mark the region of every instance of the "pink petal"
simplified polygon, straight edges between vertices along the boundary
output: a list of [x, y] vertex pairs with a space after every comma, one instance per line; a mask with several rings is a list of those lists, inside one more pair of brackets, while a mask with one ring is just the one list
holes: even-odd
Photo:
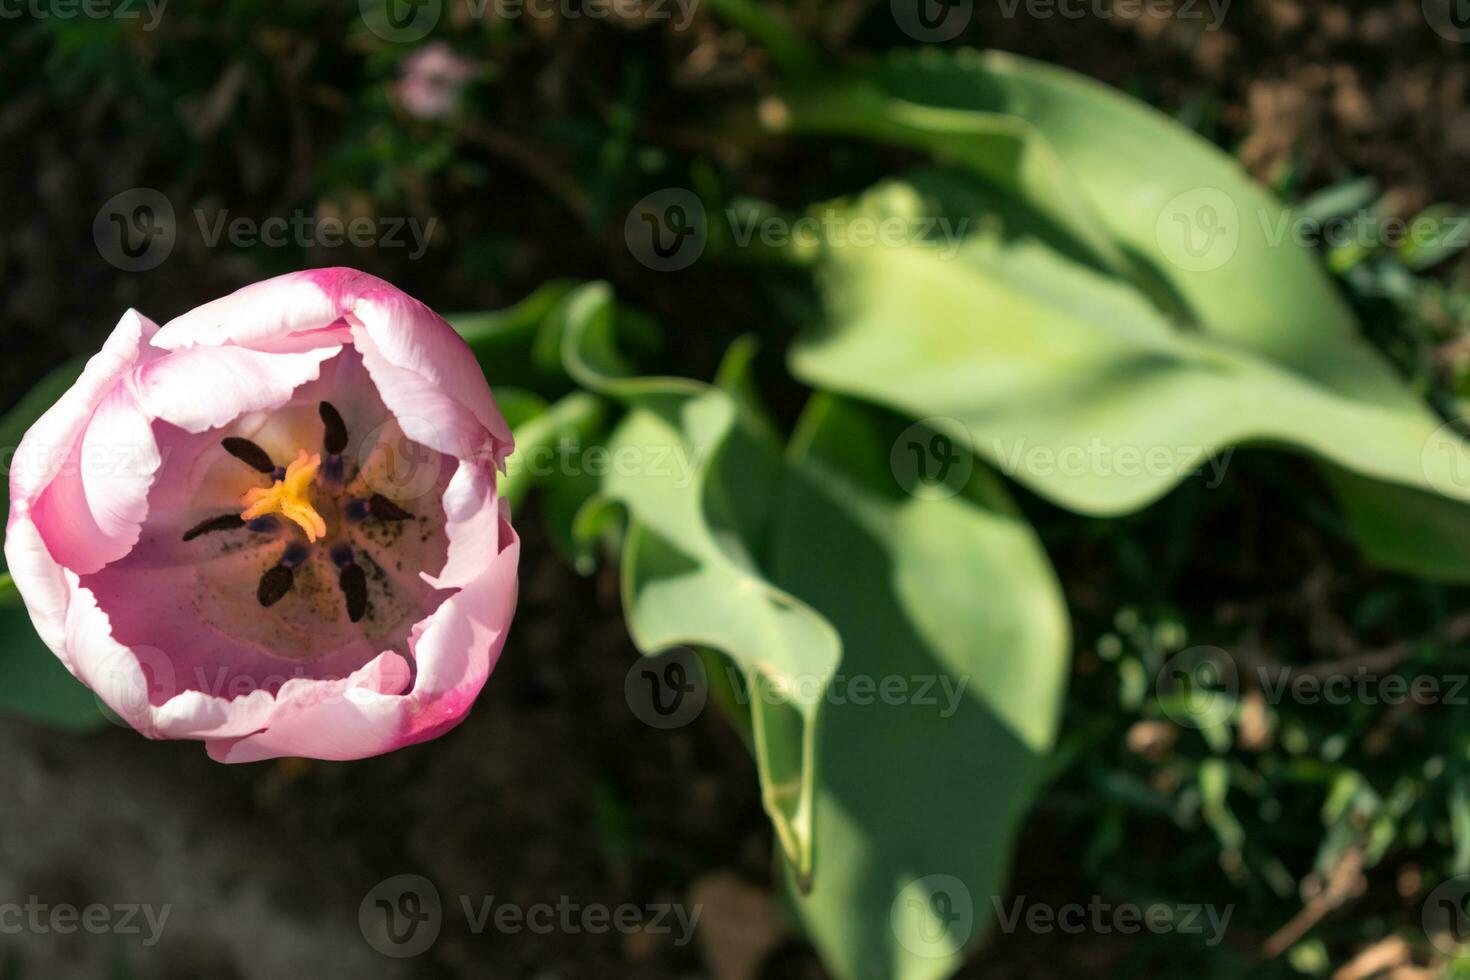
[[153, 339], [154, 346], [171, 350], [200, 346], [215, 347], [231, 344], [247, 347], [268, 347], [296, 333], [328, 328], [340, 316], [335, 297], [321, 289], [316, 271], [304, 271], [279, 276], [246, 286], [228, 295], [204, 304], [168, 322]]
[[267, 353], [239, 347], [199, 348], [173, 351], [138, 370], [135, 386], [142, 406], [151, 415], [195, 434], [224, 426], [246, 413], [277, 408], [289, 400], [298, 387], [318, 377], [322, 363], [339, 352], [341, 346], [329, 346], [298, 353]]

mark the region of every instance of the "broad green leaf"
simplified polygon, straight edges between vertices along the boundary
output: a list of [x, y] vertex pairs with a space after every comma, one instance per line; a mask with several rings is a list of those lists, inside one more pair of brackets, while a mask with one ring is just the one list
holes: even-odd
[[0, 606], [0, 712], [33, 720], [61, 730], [81, 732], [103, 727], [105, 720], [92, 693], [72, 676], [36, 634], [24, 606], [6, 603]]
[[991, 474], [978, 470], [970, 492], [940, 499], [902, 493], [889, 469], [889, 452], [905, 423], [830, 396], [817, 396], [808, 407], [792, 445], [789, 479], [771, 545], [774, 580], [827, 616], [843, 638], [844, 658], [818, 741], [816, 829], [818, 868], [810, 893], [795, 898], [801, 919], [830, 969], [843, 980], [926, 980], [951, 975], [984, 930], [1003, 895], [1015, 832], [1037, 786], [1057, 728], [1069, 648], [1067, 617], [1059, 586], [1034, 534]]
[[[1080, 268], [1023, 286], [1076, 312], [1051, 341], [1065, 344], [1088, 321], [1090, 304], [1119, 331], [1131, 305], [1147, 331], [1218, 341], [1232, 376], [1253, 375], [1246, 387], [1189, 367], [1199, 384], [1181, 388], [1175, 343], [1156, 360], [1098, 356], [1090, 341], [1079, 354], [1053, 348], [1039, 365], [1023, 360], [1040, 345], [977, 340], [985, 325], [972, 324], [971, 338], [945, 341], [951, 365], [957, 348], [1000, 360], [983, 377], [1008, 374], [1012, 396], [1030, 388], [1043, 441], [1066, 429], [1085, 436], [1092, 421], [1115, 437], [1132, 430], [1131, 450], [1179, 452], [1177, 472], [1164, 480], [1035, 479], [1035, 489], [1087, 513], [1114, 513], [1150, 502], [1188, 472], [1187, 458], [1205, 456], [1213, 440], [1284, 442], [1322, 456], [1365, 552], [1384, 565], [1436, 577], [1470, 580], [1470, 509], [1463, 506], [1470, 484], [1464, 444], [1436, 429], [1438, 421], [1359, 335], [1354, 320], [1314, 256], [1292, 233], [1302, 215], [1276, 201], [1223, 152], [1156, 111], [1082, 76], [1006, 54], [928, 51], [893, 56], [842, 76], [806, 81], [788, 93], [788, 124], [796, 131], [864, 135], [929, 151], [1002, 192], [981, 218], [1001, 216], [1067, 258], [1101, 273], [1089, 288]], [[960, 417], [985, 395], [927, 397], [923, 372], [887, 373], [879, 384], [858, 339], [826, 339], [794, 361], [810, 380], [921, 415], [944, 414]], [[892, 297], [883, 310], [854, 310], [871, 291], [844, 290], [856, 270], [850, 265], [828, 293], [839, 325], [866, 324], [902, 310]], [[1016, 300], [996, 296], [990, 277], [1005, 263], [991, 263], [982, 290], [985, 316], [1006, 315]], [[973, 288], [947, 303], [929, 294], [950, 323], [978, 298]], [[1106, 370], [1114, 372], [1070, 377], [1047, 406], [1046, 373]], [[894, 342], [920, 314], [917, 309], [894, 320]], [[1184, 445], [1165, 441], [1172, 430], [1195, 433]], [[1043, 313], [1029, 302], [1016, 329]], [[1151, 397], [1158, 420], [1139, 429]], [[1282, 402], [1260, 404], [1289, 388], [1296, 393]], [[975, 430], [981, 441], [1016, 435]], [[1281, 424], [1257, 425], [1262, 415], [1275, 415]]]
[[521, 421], [513, 427], [516, 449], [507, 460], [506, 472], [501, 481], [501, 491], [513, 508], [519, 505], [534, 483], [554, 483], [562, 479], [570, 479], [574, 475], [559, 468], [567, 453], [559, 451], [563, 445], [581, 446], [602, 424], [608, 411], [602, 399], [584, 392], [574, 392], [536, 413], [521, 416]]
[[[0, 710], [65, 730], [84, 731], [100, 727], [105, 721], [92, 694], [65, 669], [36, 633], [7, 573], [0, 594]], [[86, 361], [78, 358], [50, 372], [0, 420], [0, 446], [4, 449], [7, 465], [26, 430], [76, 381]], [[5, 512], [9, 511], [8, 479], [0, 493]]]
[[[1247, 347], [1330, 387], [1348, 382], [1393, 396], [1392, 374], [1376, 358], [1362, 357], [1352, 316], [1311, 253], [1288, 233], [1294, 216], [1220, 150], [1157, 111], [1102, 84], [1069, 71], [1000, 52], [930, 51], [902, 52], [845, 76], [793, 90], [789, 95], [790, 125], [797, 132], [837, 132], [865, 135], [928, 150], [941, 162], [970, 170], [1023, 201], [1101, 258], [1120, 251], [1131, 275], [1164, 308], [1216, 336]], [[1335, 341], [1354, 347], [1346, 366], [1336, 357], [1324, 363], [1320, 354]], [[1033, 159], [1055, 162], [1038, 170], [1027, 165]], [[1116, 260], [1103, 266], [1120, 272]]]
[[[1125, 283], [1062, 257], [1042, 244], [987, 235], [968, 239], [951, 259], [928, 247], [832, 247], [823, 278], [830, 322], [801, 341], [792, 354], [793, 372], [812, 385], [877, 401], [916, 417], [937, 417], [934, 425], [973, 446], [1010, 476], [1071, 509], [1101, 515], [1124, 513], [1149, 504], [1220, 452], [1240, 444], [1284, 445], [1303, 450], [1364, 476], [1470, 499], [1470, 456], [1458, 440], [1439, 438], [1440, 421], [1402, 388], [1389, 393], [1351, 383], [1330, 386], [1217, 336], [1182, 330]], [[871, 194], [863, 208], [884, 215], [925, 208], [911, 186], [895, 185]], [[1338, 364], [1347, 379], [1355, 361], [1373, 356], [1359, 341], [1336, 340], [1320, 351], [1320, 362]]]
[[545, 396], [558, 395], [567, 385], [560, 363], [556, 325], [565, 299], [575, 285], [567, 281], [554, 281], [544, 285], [515, 305], [501, 310], [453, 314], [445, 318], [466, 341], [493, 385], [514, 384]]
[[587, 387], [623, 402], [629, 410], [606, 444], [610, 464], [602, 483], [602, 495], [626, 508], [629, 523], [623, 540], [622, 587], [629, 630], [640, 651], [651, 655], [680, 644], [717, 650], [735, 662], [750, 696], [753, 747], [765, 805], [784, 854], [803, 881], [811, 872], [815, 749], [822, 695], [840, 657], [840, 641], [828, 623], [798, 600], [771, 585], [761, 574], [754, 550], [764, 538], [782, 468], [777, 449], [742, 426], [732, 397], [719, 389], [681, 379], [618, 377], [623, 368], [612, 339], [615, 313], [609, 291], [601, 285], [585, 287], [571, 298], [564, 343], [570, 372]]

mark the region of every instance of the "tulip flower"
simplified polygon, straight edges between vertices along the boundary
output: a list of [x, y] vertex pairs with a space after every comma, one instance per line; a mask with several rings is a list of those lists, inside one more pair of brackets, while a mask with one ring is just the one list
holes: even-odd
[[159, 326], [130, 310], [70, 390], [28, 430], [14, 457], [4, 555], [41, 639], [120, 718], [149, 737], [201, 739], [214, 759], [233, 763], [287, 755], [353, 760], [438, 736], [462, 721], [500, 654], [514, 610], [519, 543], [496, 485], [513, 439], [463, 339], [427, 307], [379, 279], [346, 268], [293, 273], [246, 287]]

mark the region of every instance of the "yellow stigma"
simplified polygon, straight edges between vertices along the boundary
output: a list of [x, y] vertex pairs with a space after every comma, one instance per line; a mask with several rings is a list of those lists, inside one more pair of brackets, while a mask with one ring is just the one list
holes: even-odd
[[269, 488], [253, 488], [244, 494], [242, 501], [246, 508], [240, 516], [246, 521], [278, 513], [299, 525], [305, 532], [310, 543], [326, 535], [327, 529], [325, 521], [310, 502], [309, 492], [321, 462], [320, 454], [308, 455], [305, 450], [299, 450], [297, 458], [287, 468], [284, 477]]

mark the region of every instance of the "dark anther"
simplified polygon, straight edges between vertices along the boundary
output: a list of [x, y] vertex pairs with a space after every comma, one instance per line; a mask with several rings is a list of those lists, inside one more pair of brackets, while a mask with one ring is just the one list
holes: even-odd
[[204, 534], [219, 531], [238, 529], [245, 526], [245, 522], [236, 514], [226, 514], [207, 519], [192, 527], [183, 534], [182, 540], [187, 542]]
[[369, 499], [368, 504], [370, 513], [376, 520], [399, 521], [411, 519], [413, 515], [382, 494], [375, 493]]
[[282, 564], [278, 564], [266, 571], [262, 576], [259, 582], [257, 594], [258, 600], [262, 606], [269, 607], [276, 603], [288, 593], [292, 587], [294, 580], [294, 575], [291, 569]]
[[367, 583], [365, 573], [361, 566], [354, 563], [343, 567], [339, 575], [339, 585], [346, 599], [349, 618], [352, 622], [359, 622], [366, 612], [367, 600]]
[[319, 413], [324, 426], [324, 433], [323, 446], [326, 452], [334, 455], [342, 453], [346, 448], [348, 440], [348, 433], [344, 420], [336, 408], [326, 400], [319, 403]]
[[271, 515], [255, 518], [248, 522], [247, 526], [252, 532], [263, 533], [275, 531], [279, 529], [279, 523], [275, 517]]
[[332, 547], [329, 554], [331, 559], [337, 567], [342, 568], [354, 563], [354, 556], [351, 546], [345, 543], [340, 543]]
[[369, 506], [367, 500], [357, 499], [351, 499], [346, 505], [345, 510], [347, 518], [351, 521], [355, 522], [359, 522], [367, 518], [369, 511]]
[[308, 546], [299, 542], [293, 542], [287, 546], [280, 560], [280, 564], [290, 569], [295, 569], [305, 562], [311, 553]]
[[238, 437], [228, 437], [222, 440], [223, 448], [233, 456], [262, 473], [272, 474], [276, 471], [276, 467], [267, 453], [253, 441]]

